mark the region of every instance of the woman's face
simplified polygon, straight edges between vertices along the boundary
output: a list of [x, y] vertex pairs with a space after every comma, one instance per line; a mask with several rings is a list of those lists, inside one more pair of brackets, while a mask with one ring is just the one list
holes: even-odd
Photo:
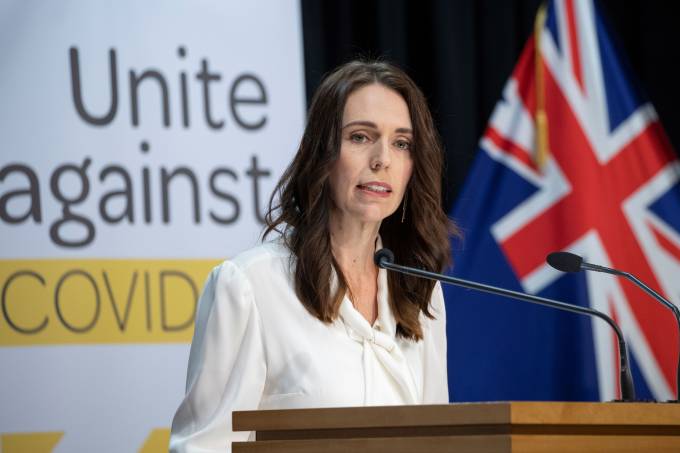
[[341, 147], [339, 157], [331, 170], [329, 181], [334, 204], [333, 213], [363, 222], [379, 222], [393, 213], [399, 207], [412, 171], [413, 165], [411, 151], [413, 136], [409, 111], [405, 100], [396, 92], [380, 84], [371, 84], [354, 91], [347, 99], [343, 114]]

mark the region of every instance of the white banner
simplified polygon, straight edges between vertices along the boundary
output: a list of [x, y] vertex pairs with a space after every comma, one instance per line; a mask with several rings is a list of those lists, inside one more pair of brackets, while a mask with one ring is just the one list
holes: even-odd
[[7, 0], [0, 3], [0, 300], [0, 442], [2, 452], [166, 452], [168, 428], [183, 391], [196, 297], [211, 266], [257, 242], [270, 193], [296, 149], [304, 124], [304, 90], [300, 10], [297, 0], [256, 1], [39, 1]]

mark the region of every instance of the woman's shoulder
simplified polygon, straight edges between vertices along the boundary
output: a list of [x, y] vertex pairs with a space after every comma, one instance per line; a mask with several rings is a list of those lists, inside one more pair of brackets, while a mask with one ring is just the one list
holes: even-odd
[[251, 248], [241, 252], [232, 258], [226, 260], [226, 262], [231, 262], [243, 269], [247, 269], [260, 263], [271, 261], [277, 261], [290, 258], [291, 253], [282, 238], [275, 239], [263, 242]]
[[283, 241], [278, 239], [264, 242], [223, 261], [212, 269], [205, 283], [203, 294], [208, 299], [228, 299], [239, 305], [247, 305], [255, 293], [264, 288], [273, 286], [278, 282], [287, 283], [290, 278], [290, 259], [291, 253]]
[[272, 270], [282, 270], [287, 269], [290, 262], [291, 252], [286, 245], [282, 238], [275, 239], [263, 242], [249, 249], [242, 251], [235, 256], [227, 259], [217, 266], [216, 273], [223, 275], [228, 274], [246, 274], [263, 276], [271, 274]]

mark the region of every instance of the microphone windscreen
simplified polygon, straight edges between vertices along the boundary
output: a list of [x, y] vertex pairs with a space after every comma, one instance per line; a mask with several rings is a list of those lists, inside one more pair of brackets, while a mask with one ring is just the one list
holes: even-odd
[[581, 266], [583, 259], [581, 256], [567, 252], [553, 252], [548, 255], [546, 259], [547, 263], [554, 268], [560, 271], [572, 273], [573, 272], [578, 272], [581, 270]]
[[374, 253], [374, 262], [377, 266], [382, 268], [382, 262], [390, 263], [390, 264], [394, 262], [394, 254], [388, 248], [383, 248]]

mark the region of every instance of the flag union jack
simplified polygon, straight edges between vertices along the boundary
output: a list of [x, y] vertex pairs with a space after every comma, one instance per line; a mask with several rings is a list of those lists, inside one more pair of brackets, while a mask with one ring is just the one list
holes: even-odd
[[[617, 319], [628, 341], [633, 361], [638, 396], [662, 400], [674, 398], [679, 335], [671, 312], [629, 283], [608, 275], [591, 273], [565, 276], [550, 268], [544, 260], [551, 251], [564, 250], [584, 256], [587, 261], [629, 271], [678, 305], [680, 301], [680, 166], [653, 108], [635, 86], [609, 34], [600, 11], [591, 1], [551, 1], [533, 36], [527, 44], [480, 141], [480, 153], [453, 213], [467, 235], [464, 244], [454, 246], [455, 275], [484, 280], [599, 309]], [[448, 289], [450, 384], [455, 400], [522, 399], [606, 400], [618, 397], [618, 360], [615, 339], [610, 328], [599, 320], [573, 320], [574, 315], [545, 313], [545, 308], [505, 307], [513, 302], [487, 301], [456, 289]], [[483, 336], [471, 331], [484, 304], [490, 318], [501, 304], [503, 320], [492, 321], [492, 332], [480, 321], [477, 328], [487, 336], [472, 345], [460, 335]], [[493, 339], [496, 329], [503, 338]]]

